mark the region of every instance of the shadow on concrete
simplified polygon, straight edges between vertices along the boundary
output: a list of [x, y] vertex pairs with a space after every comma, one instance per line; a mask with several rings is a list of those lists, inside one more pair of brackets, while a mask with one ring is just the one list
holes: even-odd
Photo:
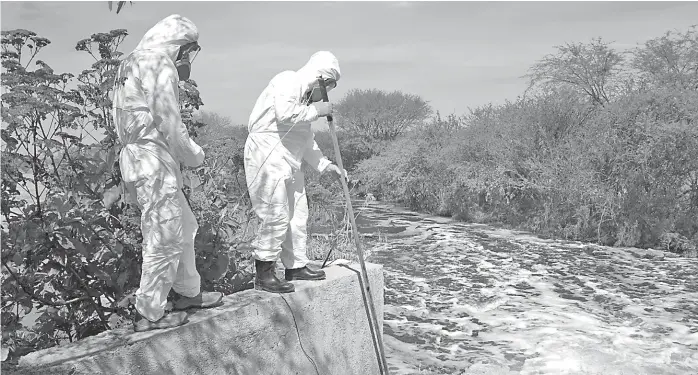
[[[358, 305], [366, 291], [361, 276], [358, 282], [346, 273], [340, 277], [325, 281], [296, 283], [296, 292], [284, 295], [248, 290], [225, 297], [223, 306], [209, 310], [195, 310], [190, 315], [190, 322], [180, 327], [164, 330], [134, 333], [130, 326], [111, 331], [83, 340], [77, 346], [44, 351], [37, 359], [47, 366], [26, 368], [18, 373], [27, 374], [296, 374], [379, 374], [378, 362], [368, 360], [371, 356], [371, 340], [377, 353], [375, 332], [381, 332], [370, 321], [365, 298], [363, 311]], [[359, 272], [348, 267], [354, 273]]]
[[357, 270], [347, 265], [340, 265], [343, 267], [355, 273], [358, 278], [361, 289], [361, 292], [364, 309], [371, 333], [371, 337], [378, 365], [381, 375], [386, 375], [386, 368], [384, 370], [382, 354], [384, 351], [381, 345], [382, 340], [379, 340], [378, 336], [383, 334], [382, 324], [379, 324], [373, 317], [370, 310], [370, 301], [368, 297], [368, 293], [372, 293], [371, 286], [366, 284], [360, 270]]

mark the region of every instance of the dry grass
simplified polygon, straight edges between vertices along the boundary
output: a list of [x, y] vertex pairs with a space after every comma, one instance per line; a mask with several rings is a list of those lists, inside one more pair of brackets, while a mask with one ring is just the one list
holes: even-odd
[[324, 261], [329, 253], [328, 263], [340, 259], [344, 259], [358, 262], [358, 258], [355, 245], [352, 240], [343, 236], [328, 235], [326, 236], [319, 235], [311, 237], [308, 242], [307, 253], [310, 260]]

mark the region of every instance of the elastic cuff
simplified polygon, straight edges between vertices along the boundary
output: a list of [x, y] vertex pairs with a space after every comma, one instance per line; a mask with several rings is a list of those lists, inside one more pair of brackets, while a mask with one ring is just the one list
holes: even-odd
[[308, 121], [311, 122], [316, 121], [319, 117], [319, 115], [316, 106], [313, 104], [308, 105], [309, 108], [308, 113]]
[[253, 259], [264, 262], [275, 262], [279, 260], [279, 255], [280, 251], [274, 254], [270, 254], [272, 253], [268, 251], [260, 251], [258, 250], [253, 252]]
[[196, 297], [200, 292], [200, 277], [195, 278], [197, 279], [192, 279], [187, 281], [183, 283], [175, 283], [172, 288], [175, 292], [185, 297], [190, 297], [188, 298]]
[[318, 172], [322, 173], [323, 172], [324, 172], [327, 167], [332, 163], [329, 159], [325, 158], [322, 158], [318, 164]]

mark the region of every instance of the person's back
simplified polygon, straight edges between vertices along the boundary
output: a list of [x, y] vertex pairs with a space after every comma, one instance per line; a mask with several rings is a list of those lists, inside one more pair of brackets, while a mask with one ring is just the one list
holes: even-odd
[[284, 71], [274, 77], [260, 95], [251, 114], [248, 125], [248, 131], [259, 144], [261, 148], [267, 148], [275, 152], [283, 154], [285, 159], [296, 169], [300, 167], [301, 160], [308, 143], [313, 137], [311, 126], [312, 117], [303, 118], [304, 113], [289, 116], [279, 111], [282, 103], [276, 103], [279, 92], [293, 93], [297, 91], [297, 96], [301, 96], [303, 85], [298, 73], [294, 71]]
[[[195, 25], [189, 20], [176, 14], [161, 21], [147, 32], [132, 53], [126, 57], [119, 67], [115, 80], [113, 111], [115, 127], [124, 146], [121, 156], [122, 165], [134, 165], [138, 163], [148, 169], [165, 168], [177, 177], [177, 184], [181, 188], [181, 177], [179, 171], [179, 162], [191, 166], [199, 165], [203, 160], [203, 151], [189, 137], [182, 123], [179, 108], [179, 89], [175, 62], [182, 46], [195, 43], [198, 39], [198, 32]], [[124, 181], [131, 182], [143, 177], [138, 168], [125, 169]]]
[[131, 198], [141, 209], [141, 229], [143, 236], [143, 260], [140, 286], [136, 293], [134, 329], [138, 331], [173, 327], [187, 322], [186, 312], [166, 313], [167, 296], [171, 289], [175, 291], [174, 309], [211, 307], [221, 304], [222, 293], [201, 293], [200, 288], [200, 277], [196, 269], [194, 244], [198, 223], [182, 191], [181, 163], [195, 168], [204, 161], [204, 152], [189, 136], [180, 116], [178, 83], [180, 79], [188, 79], [190, 64], [189, 53], [199, 50], [197, 29], [191, 21], [178, 15], [172, 15], [159, 22], [146, 33], [137, 47], [120, 65], [116, 75], [112, 113], [116, 130], [123, 145], [120, 156], [120, 168], [124, 185]]
[[[158, 170], [165, 167], [173, 178], [179, 174], [171, 168], [178, 164], [171, 153], [164, 134], [158, 130], [158, 123], [153, 116], [148, 103], [148, 96], [154, 96], [145, 89], [140, 78], [146, 69], [154, 69], [157, 64], [168, 65], [172, 64], [167, 56], [158, 51], [146, 50], [136, 50], [123, 60], [117, 72], [114, 94], [114, 103], [113, 114], [116, 131], [124, 148], [120, 157], [125, 159], [121, 162], [126, 165], [136, 162], [147, 165], [149, 170]], [[141, 172], [147, 168], [128, 169], [127, 175], [122, 176], [124, 181], [131, 182], [143, 177]]]

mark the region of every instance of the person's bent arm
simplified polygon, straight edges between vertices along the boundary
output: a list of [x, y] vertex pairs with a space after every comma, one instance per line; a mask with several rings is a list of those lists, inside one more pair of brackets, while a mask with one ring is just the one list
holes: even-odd
[[312, 122], [318, 119], [318, 112], [314, 105], [306, 105], [301, 103], [301, 99], [299, 93], [300, 88], [298, 84], [294, 82], [284, 82], [280, 81], [274, 83], [274, 91], [275, 113], [277, 121], [284, 123]]
[[182, 122], [179, 105], [179, 93], [177, 72], [173, 65], [163, 56], [156, 64], [145, 64], [141, 68], [141, 84], [144, 90], [147, 103], [155, 122], [157, 128], [164, 136], [175, 158], [187, 166], [194, 167], [201, 165], [204, 159], [204, 153], [201, 147], [190, 138], [186, 127]]
[[322, 173], [331, 162], [331, 161], [327, 159], [319, 148], [314, 138], [314, 133], [311, 139], [309, 139], [309, 143], [303, 156], [304, 160], [315, 170]]

